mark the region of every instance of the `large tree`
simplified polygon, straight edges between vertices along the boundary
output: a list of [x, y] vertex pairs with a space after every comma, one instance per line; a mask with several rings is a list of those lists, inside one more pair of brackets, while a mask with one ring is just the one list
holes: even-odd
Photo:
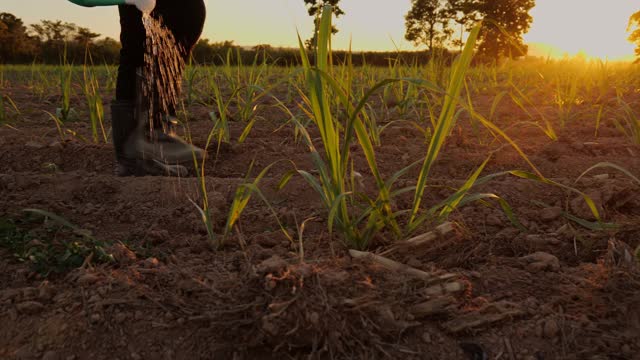
[[464, 34], [469, 31], [473, 24], [477, 23], [477, 0], [447, 0], [446, 9], [451, 20], [458, 29], [459, 33], [457, 38], [452, 39], [451, 44], [455, 47], [457, 47], [461, 52], [464, 45]]
[[413, 43], [417, 46], [425, 44], [430, 52], [436, 47], [442, 47], [447, 39], [451, 37], [452, 31], [449, 27], [450, 13], [445, 3], [439, 0], [412, 0], [412, 7], [406, 15], [405, 20], [406, 31], [405, 38]]
[[27, 33], [27, 29], [24, 25], [23, 21], [10, 13], [0, 13], [0, 62], [12, 62], [21, 61], [27, 58], [32, 57], [35, 53], [35, 43], [32, 38], [31, 39]]
[[[333, 13], [337, 18], [344, 14], [344, 11], [340, 8], [338, 4], [341, 0], [303, 0], [307, 8], [309, 16], [314, 17], [314, 34], [305, 44], [310, 48], [315, 48], [317, 35], [319, 26], [320, 16], [325, 5], [331, 5], [333, 8]], [[338, 29], [334, 26], [332, 26], [332, 31], [334, 34], [338, 32]]]
[[477, 13], [484, 21], [482, 30], [479, 36], [479, 54], [484, 57], [496, 60], [502, 57], [508, 57], [512, 58], [526, 55], [528, 49], [524, 42], [522, 35], [528, 31], [533, 20], [529, 12], [535, 5], [535, 0], [478, 0], [474, 7]]
[[89, 28], [79, 27], [74, 24], [60, 21], [52, 21], [44, 20], [27, 28], [21, 19], [10, 13], [0, 13], [0, 63], [29, 63], [36, 61], [51, 64], [59, 64], [63, 61], [68, 61], [72, 63], [80, 63], [86, 60], [86, 51], [88, 47], [95, 62], [112, 64], [118, 61], [120, 45], [116, 40], [109, 38], [98, 39], [100, 34], [92, 32]]
[[636, 62], [640, 62], [640, 10], [631, 16], [629, 22], [628, 29], [626, 30], [630, 31], [634, 29], [631, 34], [628, 40], [636, 44], [635, 55], [636, 53]]
[[54, 21], [48, 20], [42, 20], [40, 24], [32, 24], [31, 27], [32, 32], [43, 42], [63, 43], [67, 41], [71, 41], [76, 31], [77, 27], [74, 23], [63, 22], [59, 20]]
[[99, 35], [101, 34], [92, 32], [89, 28], [82, 27], [78, 27], [75, 32], [74, 41], [85, 47], [88, 47], [94, 43], [94, 40], [101, 36]]
[[114, 45], [114, 39], [104, 39], [96, 41], [101, 34], [95, 33], [88, 28], [78, 26], [73, 23], [64, 22], [59, 20], [54, 21], [46, 20], [42, 20], [39, 24], [31, 24], [30, 28], [35, 38], [39, 39], [39, 57], [46, 62], [59, 62], [66, 61], [78, 63], [85, 60], [87, 48], [91, 51], [92, 57], [97, 61], [111, 61], [117, 53], [117, 49]]

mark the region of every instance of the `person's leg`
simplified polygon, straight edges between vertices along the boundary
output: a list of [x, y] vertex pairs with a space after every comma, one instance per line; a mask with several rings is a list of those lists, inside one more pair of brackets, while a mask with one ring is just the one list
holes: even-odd
[[[172, 46], [179, 51], [175, 55], [164, 49], [160, 49], [153, 64], [146, 64], [144, 77], [151, 87], [145, 94], [142, 109], [146, 109], [145, 120], [147, 124], [151, 123], [152, 130], [149, 135], [149, 141], [139, 143], [139, 147], [143, 153], [153, 154], [163, 158], [166, 162], [175, 163], [193, 162], [193, 156], [200, 160], [205, 154], [204, 150], [186, 142], [177, 135], [175, 130], [178, 123], [176, 116], [185, 62], [189, 58], [191, 50], [199, 38], [204, 24], [205, 12], [205, 6], [203, 0], [184, 0], [180, 2], [173, 0], [158, 0], [155, 8], [151, 15], [154, 19], [159, 19], [161, 24], [174, 38], [175, 42]], [[157, 43], [163, 43], [168, 39], [162, 38]], [[182, 58], [176, 64], [175, 57]]]
[[146, 32], [142, 22], [142, 14], [136, 7], [128, 5], [120, 5], [119, 8], [121, 31], [120, 38], [122, 46], [120, 53], [120, 62], [116, 87], [116, 100], [129, 101], [135, 101], [136, 97], [136, 73], [138, 69], [144, 65], [144, 53], [146, 37]]
[[142, 25], [137, 9], [131, 6], [122, 5], [118, 8], [120, 17], [121, 33], [120, 38], [121, 42], [120, 61], [117, 78], [115, 99], [111, 104], [112, 135], [116, 161], [115, 173], [120, 176], [137, 175], [143, 175], [138, 171], [134, 152], [130, 150], [130, 141], [137, 127], [135, 119], [134, 108], [136, 93], [136, 69], [143, 63], [144, 53], [143, 47], [145, 35], [144, 28], [140, 29]]
[[146, 32], [142, 23], [142, 14], [133, 6], [119, 5], [121, 32], [121, 48], [115, 99], [111, 104], [112, 135], [116, 161], [115, 174], [121, 176], [165, 175], [176, 176], [185, 176], [187, 171], [183, 166], [175, 165], [169, 165], [155, 158], [147, 158], [141, 153], [139, 144], [144, 137], [140, 132], [140, 120], [136, 115], [136, 107], [138, 71], [144, 64], [144, 53], [146, 37]]

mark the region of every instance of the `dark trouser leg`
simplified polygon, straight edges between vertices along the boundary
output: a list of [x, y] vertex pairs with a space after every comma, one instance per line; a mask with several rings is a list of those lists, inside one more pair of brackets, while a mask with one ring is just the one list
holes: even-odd
[[119, 176], [146, 175], [138, 163], [136, 152], [133, 146], [133, 138], [137, 128], [137, 122], [135, 117], [136, 75], [137, 68], [142, 66], [144, 58], [144, 43], [146, 36], [139, 12], [134, 6], [120, 5], [119, 9], [121, 32], [120, 38], [122, 46], [120, 53], [120, 64], [118, 70], [115, 99], [111, 104], [112, 135], [116, 161], [115, 174]]
[[120, 53], [120, 61], [116, 89], [116, 100], [134, 102], [136, 97], [136, 70], [144, 65], [144, 54], [146, 34], [141, 18], [142, 14], [136, 7], [128, 5], [120, 5], [119, 8], [121, 31], [120, 38], [122, 46]]

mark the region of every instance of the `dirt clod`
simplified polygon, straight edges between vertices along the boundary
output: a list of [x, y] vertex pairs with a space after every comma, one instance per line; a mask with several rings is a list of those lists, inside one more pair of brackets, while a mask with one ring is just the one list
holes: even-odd
[[631, 345], [630, 347], [629, 344], [624, 344], [621, 348], [622, 353], [626, 355], [631, 355], [632, 353]]
[[137, 258], [134, 252], [130, 250], [127, 246], [121, 243], [117, 243], [108, 248], [108, 252], [113, 256], [117, 263], [121, 264], [123, 266], [129, 265], [135, 262]]
[[285, 269], [289, 264], [278, 255], [274, 255], [268, 259], [263, 261], [256, 268], [256, 272], [264, 274], [273, 273], [277, 273]]
[[542, 333], [543, 337], [547, 338], [548, 339], [555, 339], [558, 335], [560, 331], [559, 325], [558, 324], [556, 320], [552, 319], [547, 319], [549, 320], [544, 321], [542, 329], [543, 329]]
[[540, 219], [544, 221], [545, 222], [551, 222], [555, 220], [556, 220], [562, 216], [563, 209], [560, 207], [550, 207], [548, 208], [544, 208], [544, 209], [540, 211]]
[[258, 234], [254, 239], [255, 242], [259, 245], [265, 248], [272, 248], [280, 244], [280, 240], [279, 240], [275, 237], [268, 234]]
[[144, 267], [148, 269], [156, 268], [160, 266], [160, 261], [156, 258], [147, 258], [144, 262]]
[[42, 303], [35, 301], [26, 301], [16, 305], [17, 310], [21, 313], [26, 314], [32, 315], [35, 314], [42, 312], [44, 310], [44, 306]]
[[423, 333], [421, 338], [423, 342], [427, 343], [425, 344], [430, 344], [432, 341], [432, 337], [430, 333], [426, 332], [424, 333]]
[[91, 285], [96, 283], [100, 280], [99, 276], [96, 275], [91, 273], [86, 273], [77, 278], [77, 283], [80, 285], [86, 286], [87, 285]]
[[38, 299], [42, 301], [49, 301], [53, 299], [55, 295], [55, 288], [52, 286], [47, 282], [44, 282], [39, 289], [38, 295]]
[[127, 320], [128, 316], [126, 313], [122, 312], [117, 312], [119, 313], [116, 313], [114, 318], [115, 322], [119, 324], [123, 323]]
[[497, 226], [495, 227], [501, 226], [503, 225], [503, 221], [499, 216], [494, 214], [491, 214], [487, 216], [486, 221], [487, 225], [492, 226]]
[[60, 358], [57, 352], [53, 351], [48, 351], [43, 355], [42, 360], [59, 360]]
[[171, 238], [169, 231], [165, 230], [153, 230], [148, 233], [148, 239], [151, 244], [155, 244], [156, 245], [170, 240]]
[[543, 271], [552, 271], [554, 272], [560, 270], [560, 264], [559, 260], [556, 256], [543, 252], [538, 252], [519, 258], [526, 266], [527, 270], [533, 273], [537, 273]]
[[38, 150], [43, 148], [46, 147], [44, 144], [34, 141], [29, 141], [25, 143], [25, 147]]

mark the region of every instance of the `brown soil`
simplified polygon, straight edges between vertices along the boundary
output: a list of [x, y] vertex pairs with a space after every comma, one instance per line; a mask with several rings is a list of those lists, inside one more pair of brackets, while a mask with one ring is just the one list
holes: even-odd
[[[537, 127], [515, 127], [508, 130], [545, 177], [577, 188], [592, 196], [605, 221], [618, 224], [618, 229], [592, 232], [561, 215], [563, 210], [592, 222], [590, 212], [578, 195], [558, 188], [508, 176], [498, 178], [473, 191], [497, 194], [507, 200], [528, 232], [515, 229], [497, 204], [473, 203], [452, 214], [458, 231], [412, 253], [394, 253], [387, 257], [429, 273], [455, 273], [468, 287], [449, 307], [435, 315], [418, 317], [409, 309], [429, 299], [425, 294], [429, 284], [410, 275], [387, 270], [369, 260], [352, 260], [339, 235], [329, 237], [325, 214], [318, 197], [302, 179], [296, 178], [282, 191], [275, 190], [280, 178], [292, 168], [289, 162], [278, 162], [260, 186], [282, 222], [297, 238], [296, 227], [307, 219], [301, 243], [290, 243], [281, 232], [268, 206], [253, 198], [236, 231], [222, 250], [211, 249], [201, 217], [189, 199], [199, 202], [196, 178], [114, 178], [111, 145], [94, 145], [75, 139], [61, 141], [50, 118], [41, 110], [54, 111], [56, 101], [35, 104], [28, 89], [17, 86], [8, 90], [23, 113], [19, 120], [0, 129], [0, 218], [22, 219], [24, 208], [42, 209], [61, 216], [108, 244], [117, 262], [104, 264], [88, 258], [83, 267], [43, 278], [27, 264], [18, 262], [11, 252], [0, 247], [0, 359], [248, 359], [329, 358], [484, 359], [640, 359], [640, 280], [637, 264], [625, 258], [625, 250], [640, 246], [640, 187], [615, 169], [600, 169], [575, 182], [579, 175], [597, 162], [615, 162], [637, 176], [640, 172], [640, 150], [605, 120], [596, 139], [589, 111], [563, 128], [559, 142], [550, 141]], [[260, 119], [244, 144], [234, 142], [206, 165], [206, 187], [216, 228], [222, 228], [236, 187], [241, 184], [252, 160], [257, 170], [279, 160], [291, 160], [302, 170], [312, 167], [306, 147], [295, 142], [293, 127], [280, 127], [286, 118], [278, 110], [263, 106]], [[426, 204], [433, 204], [449, 195], [496, 149], [485, 173], [519, 169], [531, 170], [515, 151], [483, 133], [475, 135], [464, 117], [449, 141], [432, 174]], [[411, 125], [399, 122], [386, 129], [376, 155], [385, 177], [425, 155], [424, 137]], [[195, 105], [189, 108], [194, 143], [202, 145], [211, 127], [206, 108]], [[516, 107], [504, 106], [497, 115], [499, 127], [523, 116]], [[539, 252], [553, 255], [549, 263], [531, 263], [525, 256]], [[75, 122], [68, 127], [89, 139], [89, 130], [85, 122]], [[357, 167], [368, 183], [366, 166], [358, 149], [354, 149]], [[242, 124], [232, 123], [232, 138], [238, 139]], [[382, 238], [373, 249], [379, 253], [389, 248]], [[415, 171], [401, 181], [406, 187], [416, 180]], [[398, 208], [406, 208], [405, 199], [398, 199]], [[82, 115], [81, 99], [75, 99]]]

